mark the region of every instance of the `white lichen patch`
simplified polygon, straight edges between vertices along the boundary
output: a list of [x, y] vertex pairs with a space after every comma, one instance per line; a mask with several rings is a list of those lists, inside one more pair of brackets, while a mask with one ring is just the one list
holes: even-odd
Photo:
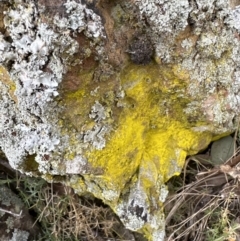
[[64, 173], [69, 174], [85, 174], [87, 170], [86, 171], [87, 167], [86, 169], [87, 164], [87, 160], [81, 156], [75, 156], [73, 160], [69, 160], [65, 162], [66, 168], [66, 172]]
[[137, 0], [136, 3], [139, 7], [139, 8], [141, 15], [146, 17], [151, 24], [150, 23], [151, 28], [157, 32], [158, 31], [161, 33], [168, 32], [173, 33], [176, 31], [180, 31], [184, 29], [187, 25], [187, 19], [189, 11], [191, 8], [189, 6], [189, 2], [186, 0], [181, 1], [171, 0], [170, 1], [164, 0], [143, 0], [141, 1]]
[[104, 31], [104, 30], [100, 16], [95, 13], [90, 9], [87, 8], [85, 4], [77, 3], [76, 1], [72, 0], [68, 0], [64, 5], [69, 16], [68, 18], [60, 18], [57, 14], [54, 18], [54, 23], [63, 31], [67, 31], [65, 30], [70, 29], [76, 32], [80, 33], [83, 31], [86, 36], [86, 37], [91, 38], [95, 41], [99, 41], [101, 38], [105, 38], [106, 37]]
[[165, 230], [164, 229], [160, 231], [153, 231], [152, 236], [152, 240], [155, 241], [164, 241], [165, 237]]
[[118, 199], [119, 197], [119, 191], [117, 191], [109, 189], [107, 190], [108, 189], [104, 189], [102, 193], [103, 196], [105, 200], [109, 201], [113, 201]]
[[169, 192], [166, 185], [162, 184], [160, 190], [159, 201], [163, 203], [164, 203], [167, 197]]
[[[155, 52], [157, 63], [171, 63], [179, 66], [180, 71], [185, 71], [191, 77], [182, 81], [188, 81], [187, 91], [184, 95], [188, 95], [191, 101], [184, 111], [187, 113], [193, 113], [194, 117], [198, 113], [202, 112], [205, 119], [213, 124], [217, 133], [223, 132], [234, 128], [233, 119], [240, 110], [239, 93], [240, 90], [239, 85], [240, 81], [238, 72], [240, 64], [240, 49], [239, 45], [240, 19], [240, 10], [239, 6], [231, 7], [229, 1], [225, 0], [213, 1], [215, 0], [179, 1], [152, 0], [148, 1], [134, 1], [138, 7], [141, 18], [148, 23], [147, 32], [155, 46]], [[208, 103], [213, 100], [215, 107], [211, 107]]]
[[14, 229], [13, 235], [11, 239], [8, 241], [27, 241], [29, 236], [29, 232], [22, 230], [18, 229]]
[[188, 50], [189, 49], [193, 46], [193, 42], [189, 39], [184, 39], [181, 44], [182, 47]]
[[143, 220], [139, 217], [138, 216], [127, 211], [126, 210], [126, 206], [123, 204], [119, 204], [116, 210], [117, 215], [121, 218], [122, 221], [126, 228], [127, 228], [134, 231], [139, 230], [144, 226], [145, 222], [144, 220]]
[[171, 55], [173, 54], [172, 50], [172, 46], [174, 41], [174, 37], [188, 25], [187, 19], [191, 8], [188, 0], [180, 0], [182, 1], [174, 0], [138, 0], [134, 2], [139, 8], [140, 13], [143, 19], [147, 20], [149, 27], [150, 34], [152, 41], [155, 45], [156, 53], [157, 57], [161, 59], [166, 62], [170, 62], [172, 58]]
[[[198, 113], [202, 112], [206, 119], [213, 124], [216, 129], [216, 134], [228, 129], [233, 129], [233, 125], [232, 121], [239, 111], [239, 79], [238, 74], [240, 62], [239, 35], [239, 25], [240, 13], [239, 6], [231, 9], [227, 0], [215, 1], [163, 1], [136, 1], [140, 14], [148, 23], [147, 31], [155, 47], [156, 60], [160, 63], [171, 63], [179, 66], [179, 72], [175, 75], [184, 71], [191, 77], [182, 81], [188, 81], [187, 88], [185, 95], [190, 97], [191, 101], [185, 110], [186, 113], [191, 113], [195, 116]], [[214, 98], [215, 107], [213, 108], [207, 103]]]
[[[52, 166], [56, 167], [60, 164], [61, 156], [68, 147], [68, 139], [61, 135], [60, 130], [56, 124], [58, 120], [58, 114], [60, 109], [53, 100], [58, 94], [58, 87], [61, 82], [73, 55], [78, 52], [79, 46], [76, 40], [70, 37], [70, 31], [83, 32], [95, 44], [101, 42], [101, 38], [105, 37], [100, 17], [84, 5], [73, 1], [67, 1], [65, 7], [68, 14], [68, 18], [55, 17], [55, 22], [50, 26], [40, 20], [38, 9], [40, 8], [34, 0], [16, 0], [5, 13], [4, 21], [5, 27], [9, 35], [8, 41], [0, 32], [0, 64], [7, 67], [11, 80], [14, 84], [15, 91], [16, 103], [11, 99], [8, 93], [8, 87], [0, 82], [0, 86], [2, 95], [0, 101], [1, 118], [0, 123], [0, 143], [2, 149], [8, 158], [11, 166], [21, 170], [26, 156], [35, 155], [35, 160], [38, 164], [38, 171], [45, 173], [51, 172], [51, 165], [50, 160], [53, 161]], [[99, 129], [95, 134], [101, 143], [102, 139]], [[52, 170], [56, 175], [58, 170]], [[105, 130], [101, 128], [101, 134]]]
[[231, 11], [232, 23], [233, 27], [239, 32], [240, 32], [240, 6], [237, 6], [236, 8]]
[[105, 147], [106, 143], [106, 138], [105, 136], [111, 131], [111, 127], [106, 120], [110, 118], [109, 113], [105, 107], [97, 101], [96, 101], [94, 105], [92, 106], [91, 111], [89, 115], [90, 118], [94, 120], [95, 124], [92, 129], [86, 131], [82, 133], [83, 135], [83, 139], [84, 143], [87, 143], [91, 145], [95, 148], [99, 150], [103, 149]]
[[98, 123], [102, 121], [103, 120], [105, 120], [107, 116], [105, 108], [104, 108], [97, 100], [93, 106], [92, 105], [91, 113], [89, 115], [90, 118], [94, 119], [94, 121]]
[[[195, 23], [194, 28], [194, 34], [198, 36], [196, 44], [187, 55], [182, 55], [182, 61], [181, 68], [187, 70], [190, 74], [190, 81], [187, 92], [193, 100], [185, 110], [188, 113], [193, 113], [200, 109], [204, 114], [207, 120], [215, 126], [216, 133], [219, 127], [219, 132], [223, 131], [222, 125], [229, 129], [233, 128], [233, 120], [240, 109], [239, 94], [240, 90], [239, 86], [240, 80], [238, 76], [238, 66], [240, 65], [239, 50], [239, 41], [236, 35], [237, 28], [233, 28], [239, 25], [232, 24], [238, 22], [238, 17], [237, 10], [231, 10], [228, 5], [228, 1], [219, 1], [215, 3], [212, 1], [197, 1], [199, 8], [197, 9], [194, 8], [190, 14], [191, 18]], [[215, 17], [211, 22], [209, 19], [213, 13]], [[186, 39], [181, 43], [185, 46]], [[195, 98], [199, 102], [194, 102]]]
[[[151, 239], [149, 240], [156, 241], [163, 241], [165, 237], [165, 218], [161, 209], [157, 211], [156, 209], [152, 215], [149, 211], [148, 213], [148, 207], [146, 210], [145, 216], [143, 216], [139, 215], [139, 211], [140, 212], [147, 206], [138, 206], [136, 203], [136, 206], [132, 206], [132, 199], [131, 202], [126, 205], [126, 202], [122, 202], [117, 206], [116, 211], [117, 215], [118, 215], [125, 226], [127, 228], [133, 231], [139, 231], [144, 228], [145, 225], [148, 225], [148, 231], [152, 232], [151, 233]], [[136, 198], [133, 200], [140, 200], [140, 201], [144, 199], [143, 197], [138, 197], [138, 199]], [[132, 211], [135, 210], [135, 212]]]

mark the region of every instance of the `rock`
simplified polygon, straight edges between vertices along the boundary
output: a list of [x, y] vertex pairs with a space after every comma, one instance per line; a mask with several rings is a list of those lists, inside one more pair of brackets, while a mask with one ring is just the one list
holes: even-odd
[[239, 42], [239, 7], [230, 7], [227, 0], [215, 1], [161, 1], [123, 1], [119, 3], [104, 0], [96, 1], [54, 1], [14, 0], [1, 17], [5, 30], [0, 36], [1, 40], [0, 45], [0, 145], [12, 167], [30, 175], [41, 176], [49, 181], [55, 181], [59, 176], [80, 195], [90, 193], [101, 199], [115, 211], [127, 228], [144, 233], [148, 240], [159, 241], [164, 240], [164, 223], [163, 204], [168, 192], [165, 182], [171, 177], [180, 173], [187, 155], [193, 155], [207, 147], [210, 142], [235, 131], [239, 110], [240, 73]]
[[234, 139], [230, 136], [226, 136], [214, 142], [213, 143], [211, 147], [211, 161], [213, 164], [214, 165], [220, 165], [227, 161], [228, 159], [234, 155], [235, 147], [235, 143]]
[[6, 186], [1, 184], [0, 187], [0, 222], [1, 220], [0, 234], [1, 240], [8, 241], [15, 241], [22, 240], [24, 241], [38, 239], [40, 236], [40, 230], [38, 225], [34, 225], [34, 220], [29, 213], [28, 207], [25, 206], [23, 202], [10, 188]]

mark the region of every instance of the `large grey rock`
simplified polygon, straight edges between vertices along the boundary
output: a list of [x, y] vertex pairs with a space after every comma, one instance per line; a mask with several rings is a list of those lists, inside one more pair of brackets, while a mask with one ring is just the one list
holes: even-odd
[[[149, 240], [159, 241], [164, 239], [164, 218], [162, 207], [168, 192], [165, 183], [171, 176], [179, 174], [187, 155], [192, 155], [205, 148], [214, 139], [234, 131], [239, 114], [240, 70], [240, 52], [239, 43], [240, 9], [229, 0], [189, 0], [180, 1], [174, 0], [98, 1], [14, 0], [5, 5], [6, 12], [1, 14], [0, 29], [4, 29], [0, 35], [0, 91], [0, 142], [1, 148], [8, 158], [11, 166], [29, 175], [39, 175], [52, 182], [60, 177], [80, 194], [91, 193], [112, 207], [129, 229], [144, 232]], [[138, 46], [143, 47], [142, 51], [137, 50]]]

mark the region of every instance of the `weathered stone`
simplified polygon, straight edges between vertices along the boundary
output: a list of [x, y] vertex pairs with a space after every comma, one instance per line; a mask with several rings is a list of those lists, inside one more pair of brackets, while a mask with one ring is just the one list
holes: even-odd
[[[34, 0], [15, 0], [5, 14], [4, 21], [6, 33], [1, 35], [0, 50], [0, 88], [1, 92], [0, 105], [0, 144], [12, 167], [29, 174], [40, 175], [50, 181], [54, 181], [56, 175], [61, 177], [80, 194], [91, 193], [105, 202], [117, 213], [127, 228], [144, 233], [149, 240], [159, 241], [164, 239], [164, 217], [162, 207], [168, 192], [165, 183], [169, 178], [180, 173], [187, 155], [192, 155], [205, 148], [210, 142], [234, 131], [236, 117], [238, 119], [240, 82], [239, 77], [239, 31], [238, 27], [239, 9], [228, 5], [228, 0], [214, 1], [124, 1], [120, 3], [105, 1], [88, 1], [84, 4], [76, 1], [57, 1], [55, 10], [45, 1], [41, 0], [37, 6]], [[150, 62], [153, 48], [155, 53], [154, 59]], [[141, 51], [135, 48], [144, 46]], [[41, 5], [45, 5], [45, 13]]]
[[213, 143], [211, 147], [211, 163], [213, 163], [213, 165], [221, 165], [234, 155], [235, 149], [235, 143], [234, 138], [233, 138], [230, 136], [226, 136], [214, 142]]

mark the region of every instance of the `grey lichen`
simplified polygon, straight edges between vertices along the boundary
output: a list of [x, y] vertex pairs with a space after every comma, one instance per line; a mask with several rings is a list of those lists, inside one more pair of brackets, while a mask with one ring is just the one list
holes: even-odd
[[88, 143], [92, 145], [96, 149], [100, 150], [104, 148], [106, 144], [106, 140], [105, 136], [111, 131], [111, 127], [106, 120], [109, 118], [109, 113], [103, 105], [101, 105], [97, 100], [94, 105], [92, 107], [91, 112], [89, 115], [90, 118], [94, 120], [95, 124], [92, 129], [88, 130], [85, 132], [83, 132], [83, 137], [84, 143]]
[[[161, 188], [158, 188], [158, 184], [156, 182], [156, 191], [159, 195], [159, 200], [156, 200], [153, 194], [151, 197], [151, 202], [149, 199], [149, 195], [141, 183], [141, 181], [139, 181], [132, 186], [128, 195], [122, 197], [117, 207], [116, 212], [126, 227], [131, 230], [136, 231], [143, 229], [146, 224], [150, 225], [152, 234], [150, 235], [152, 239], [150, 240], [159, 241], [164, 240], [165, 232], [165, 221], [164, 216], [161, 209], [158, 205], [159, 205], [159, 201], [164, 202], [167, 195], [167, 191], [166, 186], [162, 185], [161, 184]], [[155, 210], [153, 212], [149, 210]]]
[[86, 36], [95, 40], [100, 38], [105, 37], [104, 30], [100, 16], [99, 16], [92, 11], [92, 10], [87, 8], [86, 5], [81, 4], [71, 0], [68, 0], [64, 5], [66, 6], [67, 12], [71, 15], [68, 19], [68, 24], [71, 29], [76, 30], [80, 33], [83, 29]]
[[186, 71], [189, 75], [190, 80], [187, 89], [186, 93], [192, 101], [184, 110], [187, 114], [200, 112], [199, 110], [204, 113], [205, 119], [212, 123], [217, 133], [234, 128], [233, 119], [239, 111], [240, 102], [239, 95], [240, 88], [239, 69], [240, 62], [239, 33], [239, 25], [240, 13], [239, 6], [231, 6], [228, 0], [213, 1], [215, 0], [180, 1], [172, 0], [168, 1], [162, 0], [160, 1], [152, 0], [150, 1], [136, 1], [142, 19], [147, 22], [147, 33], [151, 36], [151, 40], [155, 47], [155, 58], [158, 63], [169, 63], [177, 65], [180, 70], [175, 72], [178, 76], [182, 71]]
[[149, 27], [149, 31], [152, 39], [153, 44], [155, 44], [156, 55], [164, 61], [169, 63], [172, 58], [173, 50], [172, 48], [173, 46], [174, 37], [188, 25], [188, 16], [191, 9], [190, 5], [188, 0], [177, 1], [179, 0], [144, 0], [137, 0], [135, 4], [139, 7], [139, 9], [142, 19], [146, 19]]
[[[37, 160], [41, 159], [41, 155], [50, 154], [57, 144], [59, 144], [59, 138], [53, 126], [48, 123], [48, 103], [52, 98], [58, 94], [56, 89], [60, 81], [65, 70], [65, 66], [61, 62], [59, 54], [59, 48], [55, 48], [60, 36], [56, 33], [45, 24], [36, 22], [37, 14], [37, 10], [34, 1], [29, 1], [25, 3], [17, 0], [15, 10], [11, 9], [5, 13], [5, 25], [12, 39], [11, 48], [6, 50], [6, 43], [5, 48], [1, 54], [1, 63], [8, 66], [8, 58], [4, 57], [11, 55], [11, 65], [9, 71], [10, 75], [16, 86], [15, 94], [18, 101], [18, 108], [12, 104], [13, 108], [9, 109], [9, 113], [5, 117], [12, 121], [8, 121], [8, 128], [5, 128], [3, 138], [1, 142], [2, 148], [9, 159], [12, 166], [16, 168], [20, 165], [26, 155], [37, 153]], [[47, 72], [43, 70], [47, 62], [50, 63], [49, 67], [54, 73]], [[10, 135], [9, 131], [13, 132], [14, 129], [16, 135]], [[59, 71], [56, 71], [50, 66], [54, 66]], [[67, 41], [70, 45], [75, 41]], [[12, 103], [9, 99], [6, 103]], [[1, 105], [4, 109], [4, 101]], [[14, 147], [15, 151], [10, 150]]]
[[13, 230], [14, 225], [14, 221], [13, 217], [9, 216], [5, 222], [7, 226], [7, 228], [6, 232], [9, 233], [12, 228]]
[[29, 233], [26, 231], [18, 229], [14, 229], [13, 235], [11, 239], [8, 241], [27, 241], [29, 236]]
[[[237, 30], [236, 28], [238, 20], [238, 10], [233, 10], [229, 8], [228, 1], [197, 1], [198, 8], [194, 7], [190, 14], [191, 19], [194, 21], [193, 29], [193, 33], [197, 36], [197, 40], [193, 48], [181, 55], [182, 59], [181, 68], [189, 71], [191, 80], [189, 84], [187, 93], [194, 99], [201, 101], [202, 110], [205, 114], [206, 118], [213, 123], [216, 128], [224, 125], [228, 129], [233, 128], [233, 120], [235, 116], [239, 111], [239, 103], [240, 80], [238, 76], [238, 67], [240, 63], [239, 52], [239, 40], [236, 36]], [[199, 103], [195, 102], [196, 106], [194, 108], [193, 102], [184, 110], [188, 113], [192, 113], [199, 107]], [[184, 39], [182, 45], [191, 39]]]
[[[67, 65], [72, 62], [72, 56], [78, 51], [79, 47], [77, 41], [72, 38], [69, 31], [78, 32], [84, 31], [85, 35], [92, 40], [94, 44], [100, 43], [102, 38], [105, 38], [100, 17], [84, 5], [73, 1], [66, 1], [65, 6], [68, 14], [68, 18], [55, 17], [54, 22], [51, 27], [40, 20], [38, 10], [40, 7], [36, 5], [36, 1], [32, 0], [23, 1], [17, 0], [14, 3], [14, 7], [5, 12], [4, 23], [10, 37], [10, 42], [0, 32], [0, 64], [5, 65], [16, 88], [15, 93], [17, 104], [8, 96], [8, 87], [1, 83], [1, 90], [2, 96], [0, 101], [1, 117], [0, 124], [1, 132], [0, 139], [2, 148], [9, 160], [12, 167], [22, 169], [21, 165], [26, 156], [34, 154], [39, 165], [39, 171], [46, 174], [50, 169], [50, 163], [46, 162], [46, 158], [52, 155], [53, 149], [55, 152], [55, 158], [59, 159], [57, 150], [67, 148], [66, 138], [61, 138], [60, 132], [56, 125], [59, 109], [53, 100], [58, 94], [58, 88], [63, 76], [67, 69]], [[98, 50], [102, 49], [98, 45]]]
[[154, 31], [162, 33], [167, 32], [171, 33], [178, 32], [184, 29], [188, 25], [187, 21], [189, 10], [191, 9], [189, 5], [189, 1], [185, 0], [183, 1], [169, 0], [171, 1], [163, 0], [145, 0], [141, 1], [137, 0], [136, 3], [139, 7], [141, 15], [146, 17], [150, 24], [150, 25]]
[[98, 122], [102, 122], [101, 121], [106, 119], [107, 116], [105, 108], [104, 108], [97, 100], [93, 106], [92, 105], [91, 113], [89, 115], [90, 118], [94, 119], [94, 121], [98, 123]]
[[18, 196], [11, 192], [9, 190], [6, 186], [1, 185], [0, 188], [0, 194], [1, 192], [0, 199], [0, 204], [7, 207], [12, 209], [15, 212], [19, 213], [22, 209], [24, 206], [22, 201]]

